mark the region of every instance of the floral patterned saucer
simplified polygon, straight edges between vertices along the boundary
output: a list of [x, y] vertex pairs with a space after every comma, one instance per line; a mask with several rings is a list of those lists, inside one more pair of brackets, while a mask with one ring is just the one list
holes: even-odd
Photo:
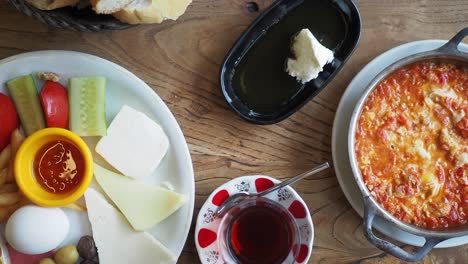
[[[241, 192], [257, 193], [267, 189], [280, 182], [280, 181], [268, 176], [243, 176], [232, 180], [222, 185], [218, 188], [210, 195], [198, 214], [195, 232], [195, 241], [200, 260], [204, 264], [223, 264], [224, 262], [222, 258], [219, 246], [217, 234], [218, 227], [220, 223], [220, 219], [214, 217], [214, 212], [230, 195]], [[300, 232], [301, 240], [300, 250], [295, 263], [307, 263], [311, 255], [314, 235], [313, 223], [308, 209], [305, 203], [293, 188], [288, 186], [271, 193], [264, 197], [276, 201], [289, 210], [294, 217]]]

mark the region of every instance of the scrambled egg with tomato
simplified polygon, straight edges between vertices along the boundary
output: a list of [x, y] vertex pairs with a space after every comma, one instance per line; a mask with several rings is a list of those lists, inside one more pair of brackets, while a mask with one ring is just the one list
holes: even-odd
[[355, 149], [360, 169], [364, 182], [375, 199], [388, 211], [402, 221], [427, 229], [438, 229], [465, 224], [468, 220], [468, 69], [451, 64], [423, 62], [407, 66], [398, 70], [385, 79], [372, 91], [364, 105], [358, 124]]

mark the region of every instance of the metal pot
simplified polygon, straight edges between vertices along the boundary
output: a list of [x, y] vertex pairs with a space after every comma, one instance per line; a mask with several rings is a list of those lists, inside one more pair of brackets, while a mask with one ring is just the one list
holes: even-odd
[[[355, 137], [357, 125], [363, 106], [369, 95], [378, 84], [384, 79], [397, 70], [407, 65], [424, 61], [438, 61], [447, 62], [468, 67], [468, 54], [458, 50], [458, 46], [461, 42], [468, 34], [468, 27], [462, 30], [443, 46], [435, 50], [415, 54], [404, 58], [396, 62], [385, 69], [372, 80], [358, 102], [353, 112], [348, 137], [348, 147], [352, 170], [356, 181], [363, 196], [364, 200], [364, 223], [363, 227], [366, 238], [375, 246], [387, 253], [406, 261], [418, 261], [428, 254], [437, 244], [451, 238], [468, 235], [468, 224], [462, 226], [440, 230], [429, 230], [420, 228], [401, 221], [388, 212], [372, 197], [363, 180], [358, 164], [355, 151]], [[395, 226], [400, 229], [415, 235], [425, 238], [426, 242], [416, 253], [408, 253], [393, 243], [377, 237], [373, 232], [372, 225], [376, 215], [381, 217]]]

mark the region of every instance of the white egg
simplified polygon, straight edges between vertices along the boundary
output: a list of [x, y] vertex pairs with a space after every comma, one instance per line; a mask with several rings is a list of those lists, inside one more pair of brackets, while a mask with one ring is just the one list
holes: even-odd
[[25, 206], [19, 209], [11, 216], [6, 225], [5, 232], [5, 237], [9, 244], [18, 251], [23, 253], [32, 255], [44, 253], [55, 249], [64, 240], [68, 233], [70, 225], [66, 215], [60, 208], [45, 208], [31, 205], [29, 206]]

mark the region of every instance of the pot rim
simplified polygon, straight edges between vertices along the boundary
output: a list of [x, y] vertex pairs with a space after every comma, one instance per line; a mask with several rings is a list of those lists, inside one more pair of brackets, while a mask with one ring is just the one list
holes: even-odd
[[[413, 54], [399, 60], [382, 70], [367, 86], [357, 103], [353, 111], [348, 132], [348, 149], [353, 175], [364, 199], [369, 201], [369, 203], [365, 203], [363, 207], [371, 207], [381, 217], [403, 231], [426, 238], [435, 238], [446, 239], [468, 235], [468, 224], [453, 228], [433, 230], [420, 228], [402, 221], [398, 219], [391, 214], [376, 201], [370, 193], [363, 180], [358, 164], [355, 151], [355, 135], [358, 121], [362, 111], [363, 106], [371, 92], [377, 87], [380, 82], [397, 70], [409, 65], [425, 61], [448, 61], [452, 63], [462, 64], [468, 68], [468, 54], [460, 51], [456, 48], [458, 43], [454, 44], [451, 40], [443, 46], [435, 50]], [[464, 31], [468, 31], [468, 27]]]

